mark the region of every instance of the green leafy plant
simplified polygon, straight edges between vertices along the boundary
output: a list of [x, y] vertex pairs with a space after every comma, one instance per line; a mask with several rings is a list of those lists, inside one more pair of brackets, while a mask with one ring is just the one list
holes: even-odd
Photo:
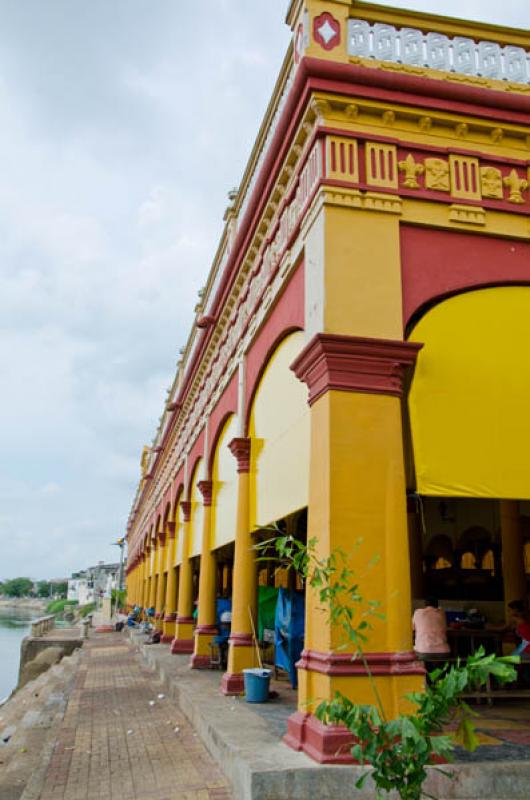
[[83, 618], [90, 614], [94, 612], [96, 608], [96, 602], [92, 602], [85, 605], [79, 607], [78, 612], [80, 618]]
[[67, 608], [78, 605], [78, 601], [74, 600], [57, 599], [50, 602], [46, 607], [47, 613], [54, 613], [59, 615], [63, 613]]
[[[485, 654], [483, 647], [463, 662], [447, 664], [429, 674], [426, 690], [406, 696], [416, 708], [411, 714], [402, 714], [396, 719], [388, 720], [363, 650], [369, 636], [372, 617], [383, 617], [378, 600], [364, 601], [348, 556], [339, 549], [324, 559], [317, 557], [314, 539], [306, 545], [273, 527], [269, 529], [275, 536], [258, 545], [261, 560], [274, 559], [280, 568], [296, 570], [317, 592], [323, 612], [340, 633], [338, 648], [352, 651], [352, 660], [361, 659], [372, 688], [375, 703], [366, 705], [355, 704], [338, 691], [332, 699], [321, 702], [314, 713], [323, 724], [344, 724], [356, 739], [351, 751], [355, 761], [373, 767], [356, 782], [359, 789], [370, 777], [375, 784], [378, 799], [395, 790], [403, 800], [421, 800], [428, 765], [451, 761], [455, 745], [460, 744], [472, 752], [478, 745], [473, 719], [474, 714], [464, 699], [466, 693], [481, 688], [491, 676], [502, 685], [516, 679], [515, 665], [520, 659], [516, 656], [499, 657]], [[454, 735], [444, 734], [444, 728], [450, 723], [457, 726]]]

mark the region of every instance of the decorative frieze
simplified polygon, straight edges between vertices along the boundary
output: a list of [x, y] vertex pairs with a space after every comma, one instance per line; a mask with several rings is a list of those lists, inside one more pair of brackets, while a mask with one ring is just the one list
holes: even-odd
[[521, 194], [528, 188], [528, 182], [525, 178], [521, 178], [515, 169], [512, 169], [508, 176], [504, 177], [503, 182], [504, 186], [508, 188], [509, 192], [508, 202], [516, 204], [522, 204], [526, 201]]
[[390, 145], [379, 143], [367, 142], [365, 146], [366, 182], [372, 186], [396, 189], [398, 184], [397, 149], [395, 145]]
[[415, 161], [411, 153], [409, 153], [405, 159], [399, 162], [398, 166], [400, 171], [404, 173], [403, 187], [411, 189], [417, 189], [421, 187], [418, 181], [418, 176], [422, 175], [425, 170], [424, 165]]
[[504, 198], [502, 173], [500, 169], [490, 166], [480, 168], [481, 193], [483, 198], [500, 199]]
[[392, 25], [378, 23], [371, 26], [366, 20], [350, 19], [348, 25], [348, 55], [356, 57], [398, 63], [415, 67], [426, 67], [437, 70], [525, 84], [530, 83], [530, 53], [518, 46], [503, 46], [490, 40], [477, 42], [467, 37], [449, 37], [439, 32], [429, 32], [424, 34], [421, 30], [407, 27], [399, 29]]
[[[497, 167], [490, 164], [484, 164], [478, 156], [451, 153], [446, 156], [424, 153], [418, 148], [408, 152], [399, 149], [396, 145], [383, 142], [365, 141], [357, 137], [326, 135], [324, 178], [354, 188], [379, 191], [383, 189], [395, 192], [401, 189], [445, 193], [450, 198], [472, 201], [493, 200], [520, 205], [527, 202], [528, 178], [521, 175], [518, 169], [509, 167]], [[362, 197], [354, 204], [360, 207], [367, 207]], [[360, 170], [359, 165], [364, 161], [364, 170]]]
[[481, 200], [481, 187], [478, 158], [455, 155], [449, 155], [449, 162], [451, 185], [451, 193], [453, 197], [462, 199]]
[[358, 148], [357, 141], [354, 139], [336, 136], [326, 136], [326, 174], [329, 179], [344, 180], [356, 183], [359, 181]]
[[484, 209], [480, 207], [474, 206], [453, 204], [449, 208], [449, 218], [450, 222], [484, 226], [486, 223], [486, 213]]
[[450, 184], [449, 165], [446, 160], [439, 158], [425, 158], [424, 162], [425, 172], [425, 188], [439, 191], [450, 192]]

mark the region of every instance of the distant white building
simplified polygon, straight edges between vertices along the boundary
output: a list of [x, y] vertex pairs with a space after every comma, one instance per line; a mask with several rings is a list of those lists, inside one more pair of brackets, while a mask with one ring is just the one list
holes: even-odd
[[68, 581], [68, 585], [67, 600], [77, 601], [81, 606], [95, 601], [107, 593], [109, 594], [117, 585], [119, 573], [119, 563], [107, 564], [99, 561], [97, 565], [72, 574], [72, 577]]

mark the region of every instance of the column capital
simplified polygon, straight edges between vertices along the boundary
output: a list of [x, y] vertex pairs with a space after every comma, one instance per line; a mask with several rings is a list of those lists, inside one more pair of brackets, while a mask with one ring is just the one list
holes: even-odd
[[197, 486], [203, 497], [203, 506], [211, 506], [212, 502], [213, 482], [212, 480], [202, 480], [198, 482]]
[[191, 502], [189, 501], [181, 501], [180, 504], [182, 510], [184, 522], [189, 522], [191, 518]]
[[250, 470], [250, 461], [251, 439], [247, 437], [237, 437], [232, 439], [228, 445], [229, 449], [237, 460], [237, 469], [238, 473], [248, 473]]
[[174, 539], [175, 537], [175, 532], [176, 528], [175, 523], [174, 521], [168, 521], [167, 524], [168, 539]]
[[320, 396], [331, 390], [393, 395], [400, 397], [403, 392], [405, 369], [414, 365], [421, 343], [320, 333], [316, 334], [292, 364], [291, 368], [299, 379], [307, 384], [309, 391], [309, 405], [313, 404]]

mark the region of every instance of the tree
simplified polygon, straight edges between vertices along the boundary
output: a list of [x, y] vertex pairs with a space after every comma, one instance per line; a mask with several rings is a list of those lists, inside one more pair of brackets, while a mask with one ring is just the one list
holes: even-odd
[[37, 583], [37, 596], [40, 598], [46, 598], [50, 596], [51, 592], [51, 585], [47, 580], [42, 580]]
[[63, 581], [59, 582], [54, 582], [52, 585], [52, 590], [53, 594], [62, 598], [66, 598], [67, 596], [68, 585], [67, 581]]
[[17, 578], [5, 581], [2, 587], [3, 595], [10, 597], [24, 597], [32, 594], [33, 590], [33, 581], [25, 577]]

